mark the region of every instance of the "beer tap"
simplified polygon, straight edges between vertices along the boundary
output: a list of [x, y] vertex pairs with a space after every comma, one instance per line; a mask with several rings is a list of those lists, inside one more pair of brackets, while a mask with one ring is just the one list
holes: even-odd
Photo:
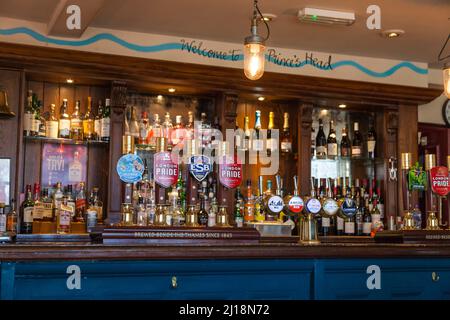
[[436, 216], [436, 196], [432, 190], [432, 186], [431, 169], [436, 166], [436, 154], [425, 154], [425, 169], [427, 173], [428, 179], [427, 198], [426, 207], [427, 213], [427, 217], [426, 230], [440, 230], [438, 218]]

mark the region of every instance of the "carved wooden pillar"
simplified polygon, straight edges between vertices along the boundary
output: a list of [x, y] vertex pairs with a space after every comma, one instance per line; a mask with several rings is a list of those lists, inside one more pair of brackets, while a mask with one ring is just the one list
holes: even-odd
[[300, 104], [300, 111], [298, 114], [298, 131], [297, 135], [298, 143], [298, 163], [297, 174], [299, 178], [299, 192], [301, 196], [310, 195], [311, 183], [311, 138], [312, 118], [313, 104]]
[[111, 85], [111, 113], [109, 155], [108, 196], [107, 223], [116, 223], [120, 221], [120, 215], [122, 199], [123, 199], [122, 183], [116, 171], [117, 160], [122, 156], [122, 139], [127, 96], [127, 89], [126, 82], [122, 81], [113, 81]]
[[[217, 96], [216, 105], [216, 111], [219, 117], [221, 125], [223, 137], [224, 141], [226, 138], [226, 129], [235, 129], [235, 126], [237, 113], [238, 95], [231, 93], [222, 93]], [[218, 184], [218, 197], [219, 205], [228, 205], [227, 210], [229, 217], [229, 223], [232, 224], [234, 223], [234, 206], [233, 208], [234, 200], [234, 190], [227, 188], [220, 184], [219, 179], [218, 166], [216, 166], [216, 173]]]
[[[377, 180], [383, 180], [384, 194], [385, 198], [384, 211], [384, 220], [385, 228], [388, 229], [390, 218], [392, 216], [396, 224], [399, 205], [398, 193], [399, 194], [398, 180], [400, 176], [399, 163], [400, 162], [397, 143], [399, 124], [399, 120], [398, 109], [394, 108], [389, 108], [377, 118], [377, 127], [380, 128], [381, 135], [378, 139], [382, 144], [378, 150], [384, 157], [383, 166], [377, 166], [376, 171], [376, 176]], [[397, 180], [390, 179], [390, 172], [389, 170], [391, 165], [390, 160], [394, 161], [393, 163], [397, 171]]]

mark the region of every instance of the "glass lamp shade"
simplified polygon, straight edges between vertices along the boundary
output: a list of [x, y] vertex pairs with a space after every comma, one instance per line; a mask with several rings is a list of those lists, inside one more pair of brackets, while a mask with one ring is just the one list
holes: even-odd
[[264, 54], [265, 50], [265, 46], [259, 43], [249, 43], [244, 45], [244, 72], [246, 77], [251, 80], [257, 80], [263, 76], [264, 70], [265, 56]]
[[445, 94], [450, 100], [450, 63], [449, 63], [447, 64], [446, 64], [443, 70], [444, 92]]

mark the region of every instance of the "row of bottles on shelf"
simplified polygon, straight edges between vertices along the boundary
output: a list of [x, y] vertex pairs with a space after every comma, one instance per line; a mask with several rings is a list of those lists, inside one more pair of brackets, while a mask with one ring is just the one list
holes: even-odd
[[[314, 128], [312, 128], [311, 145], [311, 157], [318, 159], [337, 159], [338, 157], [345, 158], [367, 158], [371, 159], [375, 158], [376, 133], [374, 127], [373, 120], [369, 120], [369, 129], [365, 141], [359, 129], [359, 122], [354, 122], [353, 129], [353, 139], [350, 140], [347, 126], [342, 127], [342, 133], [340, 143], [338, 143], [334, 122], [332, 119], [330, 122], [330, 127], [328, 137], [326, 137], [323, 127], [324, 125], [322, 119], [319, 119], [319, 128], [316, 136]], [[363, 147], [365, 143], [367, 147]], [[364, 152], [368, 152], [365, 155]]]
[[[151, 123], [147, 110], [142, 112], [139, 120], [137, 116], [137, 112], [135, 107], [128, 107], [125, 119], [125, 135], [134, 136], [135, 144], [148, 145], [151, 150], [156, 150], [156, 142], [158, 137], [164, 137], [167, 142], [169, 151], [175, 145], [183, 146], [183, 141], [188, 140], [192, 140], [195, 135], [201, 140], [203, 148], [212, 148], [215, 142], [215, 137], [212, 129], [221, 131], [218, 117], [214, 117], [214, 122], [210, 123], [207, 118], [207, 114], [203, 112], [197, 124], [194, 121], [194, 116], [192, 111], [188, 111], [188, 118], [187, 123], [184, 122], [182, 115], [176, 115], [174, 125], [170, 113], [167, 111], [161, 124], [160, 114], [154, 114]], [[270, 156], [272, 152], [280, 148], [281, 153], [288, 153], [292, 152], [292, 139], [289, 127], [289, 114], [284, 112], [284, 123], [282, 132], [279, 141], [274, 137], [273, 130], [275, 130], [274, 119], [274, 112], [269, 112], [269, 121], [267, 130], [266, 141], [263, 141], [261, 121], [261, 111], [256, 109], [255, 116], [255, 123], [253, 129], [250, 130], [249, 117], [245, 115], [244, 122], [244, 128], [240, 129], [236, 120], [236, 125], [235, 130], [241, 130], [242, 134], [237, 134], [235, 138], [235, 148], [246, 151], [250, 149], [257, 151], [267, 150], [267, 155]]]
[[72, 139], [78, 141], [100, 141], [109, 142], [110, 138], [110, 99], [105, 99], [105, 105], [99, 100], [96, 115], [93, 111], [93, 105], [91, 96], [87, 98], [87, 111], [83, 115], [80, 110], [81, 104], [80, 100], [77, 100], [72, 114], [68, 114], [68, 100], [64, 98], [59, 111], [59, 117], [57, 117], [55, 104], [50, 104], [50, 110], [48, 114], [44, 114], [42, 102], [38, 100], [37, 95], [29, 90], [24, 113], [23, 128], [24, 136], [33, 136], [50, 138], [54, 139], [59, 138]]
[[76, 222], [85, 226], [84, 231], [89, 232], [102, 220], [103, 214], [103, 204], [99, 197], [99, 189], [94, 186], [88, 198], [84, 182], [80, 182], [76, 191], [73, 185], [68, 185], [63, 189], [61, 183], [58, 182], [54, 188], [44, 188], [41, 190], [40, 184], [35, 183], [33, 193], [30, 185], [26, 185], [26, 190], [25, 199], [22, 203], [20, 209], [21, 216], [20, 233], [24, 234], [39, 233], [32, 228], [38, 224], [35, 223], [45, 222], [56, 223], [56, 227], [54, 231], [59, 234], [63, 234], [70, 233], [72, 223]]

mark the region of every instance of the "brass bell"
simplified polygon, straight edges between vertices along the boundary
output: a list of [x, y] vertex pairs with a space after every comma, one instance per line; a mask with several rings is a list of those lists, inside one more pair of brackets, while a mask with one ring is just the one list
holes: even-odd
[[7, 95], [6, 88], [2, 87], [0, 87], [0, 118], [7, 119], [7, 118], [11, 118], [15, 116], [15, 113], [14, 113], [9, 109]]
[[320, 243], [318, 239], [317, 225], [315, 220], [313, 214], [309, 213], [306, 215], [307, 216], [300, 219], [300, 243], [305, 244], [318, 244]]
[[439, 222], [436, 216], [435, 212], [429, 212], [428, 214], [427, 221], [426, 230], [441, 230], [439, 226]]

